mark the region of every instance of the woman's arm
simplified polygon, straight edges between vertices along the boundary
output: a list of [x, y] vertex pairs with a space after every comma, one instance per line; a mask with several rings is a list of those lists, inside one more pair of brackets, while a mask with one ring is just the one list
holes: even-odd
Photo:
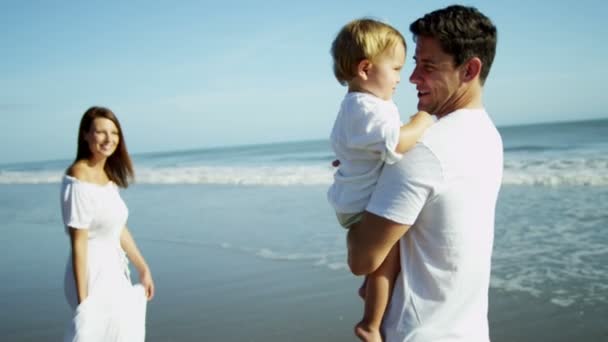
[[128, 228], [125, 226], [121, 233], [120, 242], [121, 242], [121, 246], [126, 253], [128, 258], [134, 265], [138, 271], [141, 283], [144, 287], [146, 291], [146, 295], [148, 300], [152, 299], [154, 295], [154, 284], [150, 270], [144, 258], [138, 248]]
[[75, 281], [77, 293], [77, 299], [79, 304], [88, 297], [87, 263], [88, 243], [88, 230], [84, 229], [79, 229], [69, 228], [72, 252], [72, 259], [73, 273]]

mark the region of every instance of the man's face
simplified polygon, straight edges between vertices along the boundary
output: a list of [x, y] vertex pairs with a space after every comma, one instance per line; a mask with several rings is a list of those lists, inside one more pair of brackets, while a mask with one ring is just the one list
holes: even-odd
[[430, 37], [418, 36], [416, 42], [416, 47], [414, 59], [416, 64], [414, 69], [410, 77], [410, 82], [416, 85], [418, 93], [418, 110], [423, 110], [433, 114], [441, 116], [458, 109], [456, 105], [462, 92], [460, 89], [461, 81], [461, 68], [454, 67], [454, 61], [453, 56], [446, 54], [442, 49], [437, 39]]

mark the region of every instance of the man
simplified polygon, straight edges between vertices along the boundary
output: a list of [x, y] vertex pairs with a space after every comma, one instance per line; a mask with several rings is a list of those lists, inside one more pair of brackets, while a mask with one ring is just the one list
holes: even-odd
[[348, 260], [352, 273], [359, 275], [369, 274], [378, 268], [394, 244], [399, 243], [401, 272], [396, 281], [390, 303], [383, 321], [383, 332], [386, 341], [489, 341], [487, 314], [491, 256], [493, 241], [495, 207], [502, 176], [503, 159], [502, 140], [484, 108], [482, 100], [483, 86], [494, 58], [496, 45], [496, 29], [490, 20], [473, 7], [450, 6], [427, 14], [410, 25], [416, 43], [415, 60], [416, 66], [410, 78], [418, 92], [418, 109], [437, 115], [439, 119], [426, 133], [415, 147], [397, 164], [385, 165], [362, 221], [350, 229], [348, 236]]

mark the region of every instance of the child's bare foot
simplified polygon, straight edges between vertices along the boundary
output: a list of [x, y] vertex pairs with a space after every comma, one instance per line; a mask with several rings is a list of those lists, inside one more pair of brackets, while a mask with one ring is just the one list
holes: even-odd
[[371, 327], [363, 322], [359, 322], [355, 327], [355, 334], [361, 341], [366, 342], [383, 342], [382, 337], [379, 330]]

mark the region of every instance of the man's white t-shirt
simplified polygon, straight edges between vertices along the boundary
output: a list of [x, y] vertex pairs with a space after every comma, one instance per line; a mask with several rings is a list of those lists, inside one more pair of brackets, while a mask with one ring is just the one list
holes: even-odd
[[396, 163], [402, 155], [394, 151], [399, 142], [401, 122], [398, 110], [393, 101], [387, 101], [370, 94], [357, 92], [348, 92], [343, 100], [331, 133], [330, 141], [336, 157], [340, 162], [339, 168], [334, 175], [334, 182], [328, 191], [328, 199], [330, 203], [338, 213], [356, 213], [364, 211], [370, 198], [384, 163]]
[[384, 167], [366, 210], [377, 215], [411, 227], [400, 240], [401, 272], [396, 281], [390, 304], [383, 321], [383, 331], [388, 342], [464, 341], [469, 342], [490, 341], [487, 317], [489, 284], [494, 230], [495, 206], [502, 178], [503, 152], [501, 137], [484, 109], [462, 109], [445, 116], [428, 129], [418, 144], [404, 155], [400, 162]]

